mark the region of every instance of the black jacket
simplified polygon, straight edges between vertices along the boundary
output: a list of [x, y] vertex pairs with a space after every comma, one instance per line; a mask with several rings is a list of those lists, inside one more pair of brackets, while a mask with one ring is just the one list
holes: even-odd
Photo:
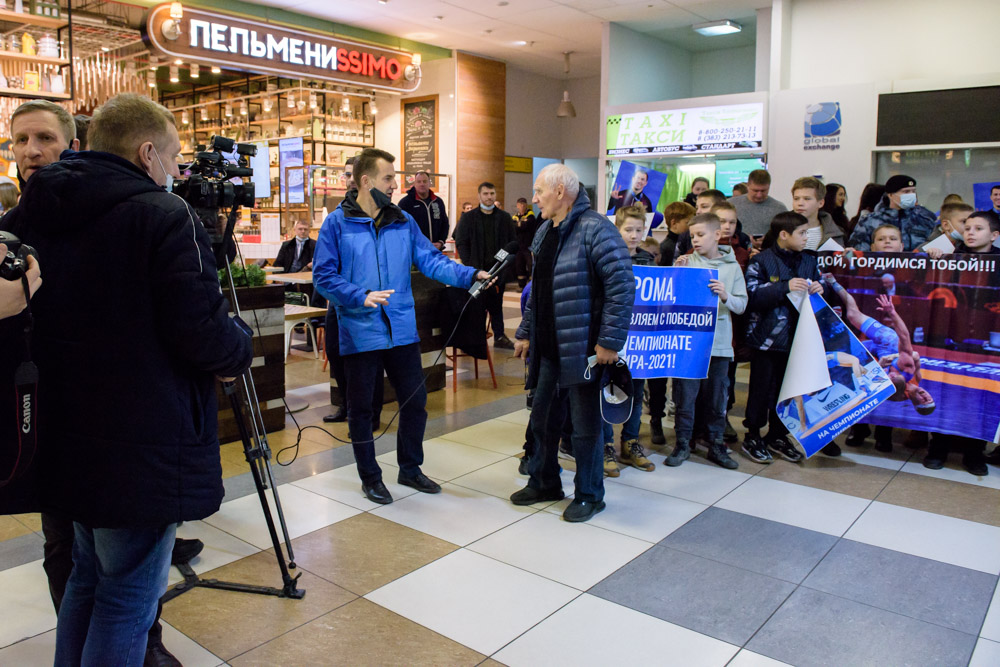
[[37, 249], [45, 282], [32, 300], [35, 322], [33, 349], [40, 376], [38, 476], [42, 507], [92, 527], [157, 526], [209, 516], [219, 508], [224, 493], [218, 444], [215, 376], [236, 376], [249, 366], [253, 355], [251, 340], [228, 318], [228, 305], [220, 290], [214, 259], [205, 229], [180, 198], [162, 191], [140, 168], [116, 156], [97, 152], [63, 153], [63, 159], [36, 172], [28, 182], [18, 207], [4, 219], [4, 226]]
[[[297, 240], [294, 237], [282, 243], [274, 262], [274, 265], [282, 268], [285, 273], [291, 272], [295, 257]], [[316, 241], [309, 237], [305, 242], [300, 260], [301, 270], [308, 270], [303, 268], [312, 261], [316, 245]]]
[[747, 346], [759, 350], [789, 351], [798, 319], [798, 313], [787, 298], [790, 280], [795, 277], [818, 281], [820, 277], [816, 255], [808, 251], [797, 253], [782, 250], [775, 245], [763, 251], [751, 259], [746, 272], [748, 304]]
[[[457, 253], [463, 264], [482, 270], [489, 270], [493, 264], [493, 255], [516, 239], [515, 225], [510, 214], [497, 207], [491, 215], [484, 214], [478, 206], [462, 215], [457, 224], [454, 236]], [[484, 226], [489, 223], [493, 223], [495, 232], [495, 248], [485, 248]], [[489, 255], [487, 260], [483, 255]]]
[[431, 190], [427, 200], [422, 200], [417, 196], [415, 187], [411, 187], [406, 194], [398, 203], [398, 207], [412, 216], [420, 229], [431, 242], [444, 242], [447, 238], [450, 225], [444, 201]]

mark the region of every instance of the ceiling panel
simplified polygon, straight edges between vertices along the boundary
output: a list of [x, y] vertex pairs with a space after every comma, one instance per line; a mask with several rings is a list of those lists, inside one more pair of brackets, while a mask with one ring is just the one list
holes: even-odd
[[[495, 19], [506, 19], [528, 10], [556, 6], [556, 2], [552, 0], [477, 0], [473, 1], [453, 0], [445, 0], [450, 6], [468, 8], [482, 16]], [[414, 4], [422, 4], [421, 1]]]

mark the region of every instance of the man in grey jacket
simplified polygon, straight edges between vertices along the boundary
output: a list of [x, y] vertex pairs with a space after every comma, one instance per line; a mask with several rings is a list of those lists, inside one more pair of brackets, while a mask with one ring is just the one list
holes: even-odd
[[577, 467], [574, 499], [562, 516], [568, 522], [586, 521], [604, 509], [603, 464], [599, 378], [603, 369], [589, 367], [588, 357], [594, 356], [598, 365], [616, 363], [619, 350], [624, 347], [631, 318], [635, 287], [628, 250], [617, 229], [607, 218], [591, 210], [590, 201], [574, 172], [563, 164], [554, 164], [542, 169], [535, 183], [533, 202], [540, 207], [544, 221], [531, 246], [535, 259], [531, 294], [516, 336], [515, 356], [525, 358], [531, 348], [528, 388], [535, 389], [530, 425], [539, 449], [528, 464], [530, 478], [526, 487], [510, 496], [514, 505], [528, 505], [547, 500], [559, 500], [564, 497], [557, 460], [557, 444], [562, 421], [556, 394], [564, 391], [573, 427], [572, 445]]

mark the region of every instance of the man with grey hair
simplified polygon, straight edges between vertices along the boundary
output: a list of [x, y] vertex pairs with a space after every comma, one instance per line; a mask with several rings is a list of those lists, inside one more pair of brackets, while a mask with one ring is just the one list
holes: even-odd
[[531, 247], [535, 258], [532, 287], [522, 321], [516, 334], [515, 356], [529, 359], [528, 389], [535, 388], [530, 424], [539, 451], [528, 460], [529, 481], [526, 487], [510, 496], [514, 505], [525, 505], [564, 498], [556, 454], [562, 419], [558, 394], [564, 391], [573, 426], [572, 445], [577, 467], [574, 499], [562, 516], [568, 522], [586, 521], [604, 508], [603, 461], [599, 379], [604, 369], [591, 367], [587, 358], [595, 355], [597, 365], [614, 364], [625, 342], [630, 323], [635, 288], [629, 252], [617, 229], [607, 218], [595, 212], [575, 173], [563, 164], [545, 166], [535, 182], [533, 202], [540, 207], [543, 222]]
[[73, 569], [58, 613], [55, 664], [142, 664], [159, 599], [165, 589], [177, 522], [205, 518], [219, 509], [223, 493], [218, 446], [215, 378], [231, 379], [249, 367], [253, 355], [251, 338], [228, 315], [207, 233], [182, 199], [163, 190], [178, 172], [179, 141], [171, 111], [147, 98], [127, 93], [111, 99], [95, 113], [88, 133], [92, 151], [68, 154], [30, 176], [18, 206], [4, 220], [4, 225], [36, 249], [46, 266], [45, 286], [31, 301], [35, 324], [31, 349], [39, 374], [37, 475], [42, 510], [74, 520]]

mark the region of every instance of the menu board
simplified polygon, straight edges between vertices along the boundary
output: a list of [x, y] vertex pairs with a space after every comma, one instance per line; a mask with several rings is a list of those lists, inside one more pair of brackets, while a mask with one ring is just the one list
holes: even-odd
[[401, 100], [402, 110], [402, 124], [403, 152], [401, 169], [408, 172], [425, 171], [432, 173], [437, 172], [438, 134], [438, 95]]

